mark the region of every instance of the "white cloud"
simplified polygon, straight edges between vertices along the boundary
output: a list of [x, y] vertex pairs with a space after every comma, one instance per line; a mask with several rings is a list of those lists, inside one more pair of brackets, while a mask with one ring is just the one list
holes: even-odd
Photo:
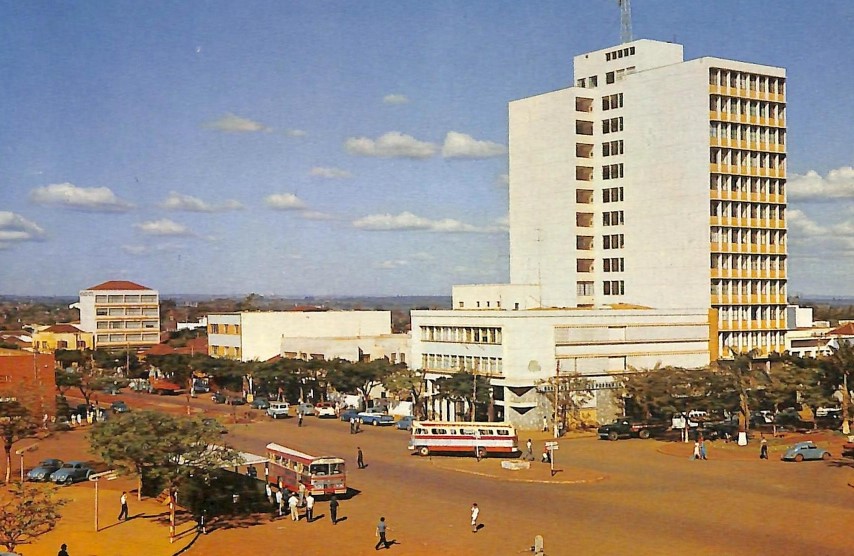
[[409, 261], [400, 259], [396, 260], [389, 260], [383, 261], [377, 264], [375, 268], [384, 269], [394, 269], [403, 267], [409, 265]]
[[389, 94], [383, 97], [383, 104], [397, 105], [406, 104], [410, 102], [409, 98], [402, 94]]
[[183, 236], [192, 235], [190, 231], [183, 225], [175, 222], [169, 219], [159, 219], [161, 220], [147, 221], [133, 225], [138, 229], [145, 234], [163, 236]]
[[348, 171], [342, 169], [331, 167], [313, 167], [310, 171], [309, 175], [327, 179], [344, 179], [351, 178], [352, 174]]
[[353, 226], [366, 231], [423, 231], [453, 233], [487, 233], [497, 231], [493, 228], [482, 228], [452, 219], [433, 220], [418, 216], [410, 212], [403, 212], [397, 215], [385, 214], [368, 215], [352, 222]]
[[245, 118], [243, 118], [231, 113], [226, 113], [225, 115], [216, 120], [207, 123], [205, 127], [218, 131], [233, 133], [267, 132], [271, 129], [258, 122]]
[[216, 205], [210, 204], [198, 198], [172, 191], [169, 195], [160, 205], [160, 207], [168, 210], [194, 212], [204, 212], [208, 213], [243, 209], [243, 205], [239, 202], [235, 200], [228, 200], [223, 203]]
[[18, 214], [7, 211], [0, 211], [0, 249], [8, 248], [23, 242], [42, 241], [45, 236], [45, 232], [40, 226]]
[[466, 134], [453, 131], [449, 131], [446, 136], [442, 149], [442, 156], [446, 158], [457, 158], [478, 159], [502, 156], [507, 152], [506, 147], [500, 144], [489, 141], [476, 140], [471, 136]]
[[825, 236], [829, 233], [829, 229], [820, 225], [808, 217], [803, 211], [795, 209], [789, 209], [786, 213], [786, 218], [788, 227], [795, 235], [795, 237], [802, 236], [813, 238]]
[[286, 132], [287, 135], [291, 137], [299, 138], [307, 136], [307, 132], [303, 130], [299, 129], [288, 129]]
[[854, 169], [850, 166], [845, 166], [830, 171], [823, 177], [815, 171], [810, 171], [803, 175], [792, 175], [788, 181], [787, 188], [787, 195], [789, 200], [815, 201], [833, 201], [839, 199], [854, 199]]
[[59, 184], [52, 184], [32, 190], [30, 194], [30, 200], [38, 204], [57, 206], [70, 209], [97, 212], [124, 212], [134, 208], [132, 204], [119, 198], [108, 187], [96, 187], [90, 188], [78, 187], [70, 183], [63, 183]]
[[393, 158], [401, 158], [422, 159], [431, 157], [438, 151], [437, 146], [431, 143], [420, 141], [411, 136], [396, 131], [392, 131], [384, 134], [375, 140], [370, 139], [366, 137], [348, 138], [345, 143], [346, 150], [352, 154], [362, 156]]
[[271, 194], [265, 198], [265, 204], [270, 208], [276, 210], [297, 210], [305, 208], [305, 204], [295, 195], [291, 193], [281, 193], [279, 194]]

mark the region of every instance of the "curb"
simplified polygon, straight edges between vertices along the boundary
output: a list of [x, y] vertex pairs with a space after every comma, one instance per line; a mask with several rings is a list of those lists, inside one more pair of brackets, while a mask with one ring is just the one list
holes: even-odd
[[561, 481], [536, 479], [520, 479], [505, 477], [500, 477], [490, 474], [481, 472], [465, 470], [452, 467], [444, 467], [436, 464], [431, 460], [430, 464], [440, 469], [452, 471], [472, 475], [490, 478], [501, 481], [512, 482], [546, 484], [563, 484], [567, 485], [580, 484], [590, 484], [603, 481], [609, 478], [607, 475], [598, 476], [591, 479], [582, 479]]

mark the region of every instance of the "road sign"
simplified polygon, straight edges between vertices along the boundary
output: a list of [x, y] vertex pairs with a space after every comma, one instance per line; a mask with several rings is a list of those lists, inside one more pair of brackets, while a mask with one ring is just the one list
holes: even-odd
[[554, 441], [549, 441], [544, 444], [546, 448], [551, 450], [555, 450], [559, 448], [558, 442]]

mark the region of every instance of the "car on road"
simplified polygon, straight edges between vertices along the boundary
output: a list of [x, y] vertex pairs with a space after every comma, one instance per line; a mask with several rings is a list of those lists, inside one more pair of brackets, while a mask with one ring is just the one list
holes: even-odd
[[265, 410], [269, 408], [270, 404], [266, 398], [260, 397], [255, 397], [249, 406], [253, 409], [258, 409]]
[[75, 482], [87, 480], [93, 471], [90, 465], [85, 462], [79, 461], [70, 461], [65, 463], [57, 470], [50, 475], [50, 481], [57, 484], [64, 485], [71, 484]]
[[398, 430], [404, 430], [408, 431], [412, 429], [412, 424], [415, 419], [412, 415], [403, 416], [399, 421], [397, 421], [395, 425]]
[[358, 419], [359, 410], [354, 409], [350, 408], [341, 412], [340, 416], [340, 420], [343, 421], [348, 422], [352, 419]]
[[781, 458], [782, 460], [800, 462], [806, 460], [828, 460], [833, 456], [826, 450], [819, 447], [812, 441], [806, 441], [797, 443], [786, 451]]
[[316, 415], [320, 418], [336, 418], [336, 410], [335, 405], [330, 402], [320, 402], [315, 405], [315, 409]]
[[288, 402], [273, 401], [269, 403], [269, 406], [266, 411], [267, 415], [274, 419], [285, 418], [289, 417], [289, 409], [290, 407]]
[[297, 413], [306, 416], [315, 416], [315, 408], [314, 404], [310, 403], [300, 403], [297, 407]]
[[384, 425], [394, 425], [394, 417], [383, 410], [383, 408], [375, 407], [373, 408], [369, 408], [365, 411], [358, 413], [358, 418], [362, 424], [377, 426]]
[[622, 418], [610, 423], [599, 427], [597, 432], [600, 439], [614, 441], [623, 438], [629, 438], [634, 437], [642, 439], [647, 439], [651, 437], [653, 433], [661, 431], [664, 428], [659, 424], [636, 420], [629, 418]]
[[110, 407], [113, 413], [125, 413], [130, 411], [130, 409], [124, 401], [119, 400], [112, 403]]
[[62, 467], [63, 461], [58, 459], [50, 458], [42, 461], [34, 468], [27, 473], [27, 479], [30, 481], [37, 481], [41, 482], [48, 481], [51, 474]]
[[246, 404], [246, 400], [241, 396], [232, 396], [227, 399], [226, 404], [236, 406], [240, 405], [244, 405]]
[[214, 403], [218, 404], [222, 404], [226, 403], [227, 399], [227, 398], [224, 394], [217, 392], [211, 395], [211, 399]]

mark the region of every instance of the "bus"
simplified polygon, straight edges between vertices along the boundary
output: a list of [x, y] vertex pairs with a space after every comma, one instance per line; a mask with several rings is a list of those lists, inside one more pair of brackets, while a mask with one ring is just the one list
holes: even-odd
[[307, 492], [315, 496], [322, 496], [347, 493], [345, 463], [342, 458], [323, 456], [317, 457], [274, 443], [269, 443], [266, 447], [269, 462], [267, 480], [281, 488], [285, 488], [292, 492], [298, 492], [301, 484], [305, 486]]
[[434, 452], [460, 453], [474, 455], [479, 458], [485, 457], [489, 454], [494, 453], [513, 455], [518, 454], [518, 437], [515, 428], [507, 423], [476, 422], [413, 421], [408, 449], [422, 456], [427, 456]]

